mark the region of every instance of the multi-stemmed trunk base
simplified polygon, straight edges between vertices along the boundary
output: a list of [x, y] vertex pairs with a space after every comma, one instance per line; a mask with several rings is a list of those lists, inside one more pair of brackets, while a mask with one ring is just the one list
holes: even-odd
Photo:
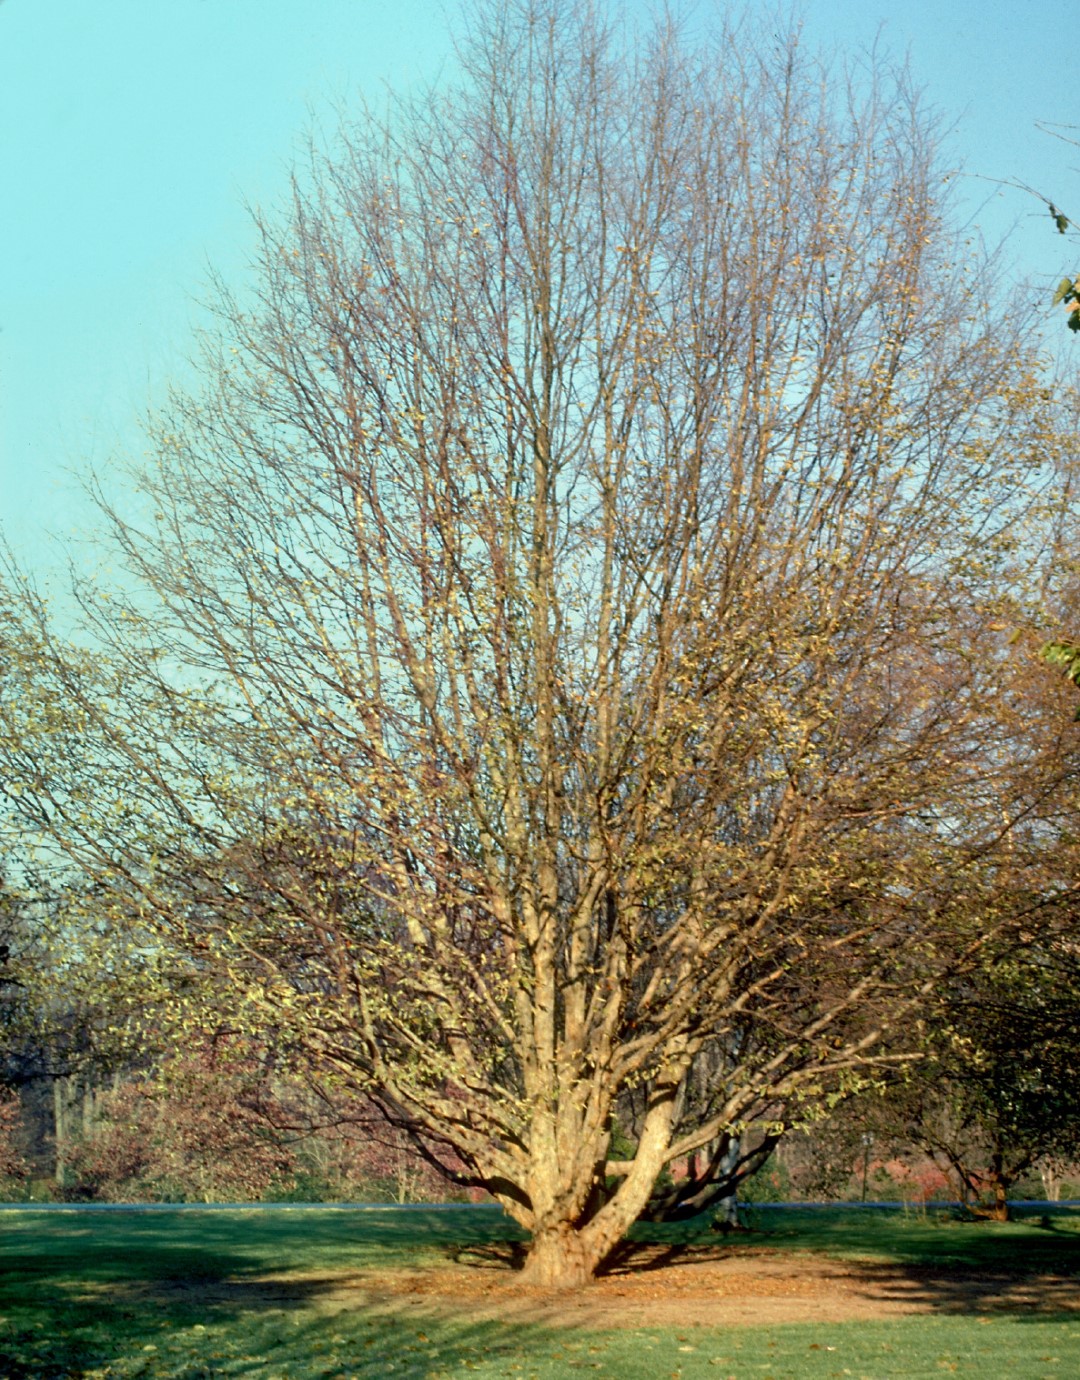
[[566, 1224], [537, 1232], [534, 1237], [521, 1276], [522, 1282], [534, 1287], [549, 1289], [571, 1289], [583, 1287], [593, 1280], [599, 1261], [580, 1234]]

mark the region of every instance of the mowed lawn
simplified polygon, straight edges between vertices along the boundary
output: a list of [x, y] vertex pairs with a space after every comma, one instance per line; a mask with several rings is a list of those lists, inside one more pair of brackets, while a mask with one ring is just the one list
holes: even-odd
[[[477, 1317], [445, 1305], [413, 1315], [370, 1304], [363, 1287], [383, 1271], [442, 1268], [519, 1236], [495, 1208], [439, 1210], [166, 1211], [145, 1213], [6, 1211], [0, 1214], [0, 1377], [290, 1377], [536, 1377], [540, 1380], [588, 1374], [625, 1380], [703, 1377], [805, 1378], [981, 1375], [983, 1380], [1080, 1377], [1080, 1314], [1039, 1311], [965, 1313], [953, 1303], [924, 1315], [837, 1324], [811, 1322], [764, 1327], [625, 1327], [596, 1332]], [[740, 1251], [818, 1251], [839, 1257], [888, 1260], [916, 1267], [1078, 1275], [1080, 1271], [1080, 1217], [1065, 1210], [1004, 1225], [968, 1224], [926, 1217], [830, 1209], [756, 1213], [755, 1233], [739, 1242]]]

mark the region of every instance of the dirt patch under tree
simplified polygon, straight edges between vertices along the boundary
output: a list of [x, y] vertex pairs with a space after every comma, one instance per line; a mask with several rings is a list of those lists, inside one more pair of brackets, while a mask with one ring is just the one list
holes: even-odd
[[1003, 1312], [1080, 1313], [1080, 1277], [1012, 1271], [1004, 1264], [996, 1271], [904, 1264], [867, 1258], [844, 1260], [813, 1253], [742, 1247], [732, 1244], [671, 1250], [636, 1246], [588, 1288], [567, 1293], [529, 1288], [519, 1283], [507, 1248], [468, 1248], [440, 1268], [276, 1276], [208, 1287], [206, 1302], [289, 1301], [293, 1293], [316, 1294], [327, 1309], [364, 1307], [419, 1317], [451, 1311], [456, 1317], [495, 1318], [547, 1325], [601, 1329], [623, 1327], [763, 1326], [799, 1322], [836, 1322], [938, 1312], [995, 1315]]

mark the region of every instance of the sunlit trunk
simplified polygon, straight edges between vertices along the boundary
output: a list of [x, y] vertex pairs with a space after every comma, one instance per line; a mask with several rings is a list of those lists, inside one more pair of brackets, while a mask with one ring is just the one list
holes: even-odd
[[556, 1289], [578, 1289], [591, 1282], [600, 1262], [589, 1248], [582, 1234], [567, 1224], [562, 1223], [536, 1233], [531, 1244], [521, 1278], [526, 1283], [534, 1287]]
[[993, 1194], [993, 1201], [988, 1213], [992, 1220], [1004, 1222], [1010, 1220], [1011, 1210], [1007, 1195], [1011, 1180], [1005, 1176], [1001, 1153], [995, 1153], [991, 1159], [989, 1178]]

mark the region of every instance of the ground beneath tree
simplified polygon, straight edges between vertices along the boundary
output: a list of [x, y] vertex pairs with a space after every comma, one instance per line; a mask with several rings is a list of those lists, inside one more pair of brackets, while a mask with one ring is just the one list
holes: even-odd
[[628, 1327], [762, 1326], [801, 1322], [838, 1322], [940, 1312], [972, 1314], [1080, 1312], [1080, 1278], [1069, 1276], [910, 1265], [872, 1259], [840, 1260], [819, 1254], [726, 1244], [669, 1250], [659, 1247], [635, 1247], [604, 1276], [585, 1289], [563, 1292], [532, 1289], [519, 1284], [508, 1250], [469, 1249], [442, 1268], [305, 1276], [282, 1276], [215, 1287], [219, 1301], [253, 1302], [256, 1290], [287, 1302], [293, 1289], [331, 1309], [362, 1307], [419, 1318], [437, 1314], [596, 1329]]

